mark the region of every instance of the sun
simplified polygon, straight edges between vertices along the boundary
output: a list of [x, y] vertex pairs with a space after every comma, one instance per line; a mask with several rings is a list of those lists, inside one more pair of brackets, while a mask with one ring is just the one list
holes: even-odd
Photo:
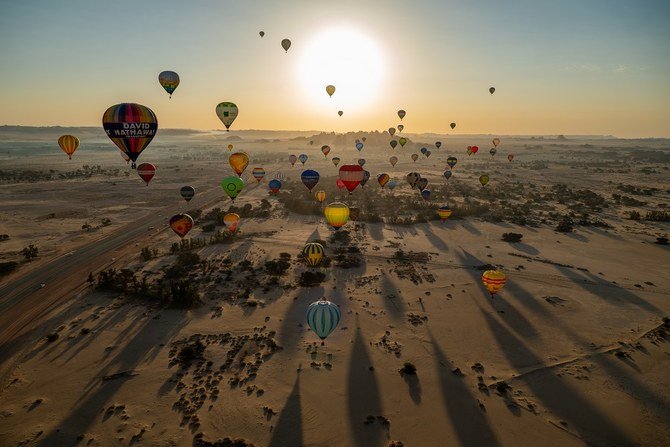
[[[349, 26], [340, 26], [323, 31], [310, 38], [301, 53], [298, 66], [300, 86], [306, 100], [320, 107], [327, 107], [329, 114], [342, 109], [345, 114], [360, 110], [371, 104], [379, 94], [384, 79], [384, 60], [382, 52], [376, 42], [364, 34]], [[326, 85], [334, 85], [336, 90], [331, 99], [326, 92]]]

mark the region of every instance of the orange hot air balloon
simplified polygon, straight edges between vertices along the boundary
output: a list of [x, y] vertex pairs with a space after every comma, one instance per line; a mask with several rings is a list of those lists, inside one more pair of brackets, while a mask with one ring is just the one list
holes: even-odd
[[315, 197], [318, 202], [321, 203], [326, 199], [326, 192], [322, 190], [316, 192]]
[[257, 167], [252, 170], [252, 174], [256, 181], [260, 183], [266, 174], [266, 171], [261, 167]]
[[483, 273], [482, 278], [482, 283], [490, 294], [492, 299], [496, 293], [497, 293], [501, 290], [506, 282], [506, 275], [502, 271], [496, 270], [488, 270]]
[[73, 154], [77, 149], [80, 143], [78, 137], [71, 135], [63, 135], [58, 139], [58, 143], [61, 149], [68, 155], [69, 159], [71, 159]]
[[385, 173], [382, 173], [377, 176], [377, 178], [378, 182], [382, 188], [384, 188], [390, 179], [390, 177], [389, 175]]
[[231, 154], [229, 158], [229, 163], [237, 175], [241, 177], [241, 175], [249, 164], [249, 158], [247, 154], [243, 152], [236, 152]]
[[189, 214], [180, 213], [175, 215], [171, 218], [169, 222], [170, 226], [175, 233], [183, 239], [188, 233], [194, 225], [194, 220]]
[[438, 214], [440, 218], [443, 222], [447, 220], [451, 215], [452, 211], [447, 205], [440, 207], [438, 210]]
[[155, 176], [156, 168], [153, 164], [149, 163], [141, 163], [137, 168], [137, 172], [140, 177], [145, 181], [147, 186], [154, 176]]
[[229, 213], [225, 215], [223, 220], [225, 224], [230, 232], [231, 233], [235, 233], [236, 230], [240, 220], [240, 216], [238, 214], [234, 213]]
[[228, 151], [230, 151], [235, 147], [231, 144], [227, 144], [229, 145], [227, 147]]

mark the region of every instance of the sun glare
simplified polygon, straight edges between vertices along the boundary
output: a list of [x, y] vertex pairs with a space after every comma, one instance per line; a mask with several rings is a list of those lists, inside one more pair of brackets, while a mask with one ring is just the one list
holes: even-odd
[[[383, 69], [384, 61], [380, 48], [372, 39], [352, 28], [343, 26], [323, 31], [310, 38], [302, 51], [298, 68], [301, 87], [306, 100], [318, 107], [331, 106], [327, 110], [333, 113], [339, 110], [346, 112], [359, 111], [372, 103], [378, 94], [383, 80]], [[334, 85], [336, 90], [332, 97], [327, 96], [326, 85]]]

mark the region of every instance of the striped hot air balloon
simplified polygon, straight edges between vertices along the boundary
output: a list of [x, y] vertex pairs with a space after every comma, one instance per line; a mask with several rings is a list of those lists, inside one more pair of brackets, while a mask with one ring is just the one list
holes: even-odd
[[266, 175], [266, 171], [261, 167], [257, 167], [252, 170], [252, 174], [256, 181], [260, 183], [260, 182], [264, 177]]
[[69, 159], [72, 159], [72, 156], [79, 146], [80, 143], [78, 137], [71, 135], [63, 135], [58, 139], [58, 143], [61, 149], [68, 155]]
[[328, 224], [336, 230], [340, 228], [348, 222], [350, 212], [349, 208], [346, 204], [339, 202], [333, 202], [327, 206], [324, 210], [324, 215]]
[[149, 183], [155, 175], [156, 171], [155, 165], [148, 163], [141, 163], [137, 168], [137, 172], [140, 177], [145, 181], [148, 187]]
[[341, 315], [339, 307], [334, 303], [324, 300], [320, 300], [311, 304], [306, 311], [306, 316], [307, 322], [312, 331], [316, 333], [322, 340], [332, 333], [339, 323]]
[[103, 127], [109, 137], [119, 149], [125, 153], [133, 163], [133, 169], [137, 159], [142, 151], [148, 146], [154, 137], [158, 129], [158, 125], [156, 116], [152, 110], [142, 105], [133, 103], [121, 103], [108, 108], [103, 115], [102, 121]]
[[438, 210], [438, 214], [440, 218], [443, 222], [447, 220], [451, 215], [452, 211], [448, 206], [444, 205], [445, 206], [441, 206]]
[[325, 248], [320, 244], [315, 242], [311, 242], [306, 244], [302, 251], [303, 257], [309, 266], [313, 267], [317, 267], [321, 262], [325, 254]]
[[318, 202], [321, 203], [326, 199], [326, 192], [322, 190], [320, 190], [316, 192], [315, 197]]
[[303, 183], [308, 189], [310, 192], [318, 184], [320, 176], [318, 172], [313, 170], [307, 170], [303, 171], [301, 175], [301, 179]]
[[339, 170], [339, 178], [343, 183], [349, 192], [351, 194], [355, 188], [359, 185], [365, 176], [365, 172], [361, 165], [343, 165]]
[[501, 290], [506, 282], [506, 275], [502, 271], [498, 270], [488, 270], [483, 273], [482, 278], [482, 283], [493, 298], [495, 294]]
[[188, 233], [194, 225], [194, 220], [189, 214], [180, 213], [175, 215], [171, 218], [169, 222], [170, 226], [175, 233], [183, 239]]

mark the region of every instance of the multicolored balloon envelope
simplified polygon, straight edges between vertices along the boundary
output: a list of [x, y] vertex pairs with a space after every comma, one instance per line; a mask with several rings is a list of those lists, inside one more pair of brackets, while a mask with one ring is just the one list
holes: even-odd
[[294, 166], [298, 159], [296, 155], [293, 154], [289, 156], [289, 160], [292, 166]]
[[147, 186], [154, 176], [155, 176], [156, 168], [153, 164], [149, 163], [141, 163], [137, 168], [137, 172], [140, 177], [145, 181]]
[[303, 183], [308, 189], [310, 191], [318, 184], [320, 176], [318, 172], [313, 170], [304, 170], [301, 175], [301, 179]]
[[235, 152], [229, 156], [229, 163], [238, 176], [242, 176], [241, 175], [249, 164], [249, 157], [246, 153], [242, 152]]
[[158, 79], [160, 84], [171, 97], [173, 93], [179, 85], [180, 81], [179, 75], [175, 72], [171, 71], [164, 71], [159, 74]]
[[311, 330], [316, 333], [319, 338], [324, 339], [333, 332], [339, 323], [341, 316], [339, 307], [334, 303], [324, 300], [320, 300], [311, 304], [306, 311], [306, 316], [307, 322]]
[[338, 157], [333, 157], [332, 160], [333, 164], [336, 166], [340, 163], [341, 159]]
[[325, 145], [321, 147], [321, 150], [325, 157], [327, 157], [328, 154], [331, 150], [330, 146], [326, 145]]
[[389, 134], [392, 136], [395, 134], [396, 130], [396, 129], [392, 127], [388, 129]]
[[452, 169], [457, 163], [457, 158], [455, 157], [451, 156], [447, 158], [447, 163]]
[[278, 193], [281, 188], [282, 184], [281, 180], [276, 179], [272, 179], [268, 184], [269, 190], [270, 188], [271, 193], [276, 194]]
[[228, 213], [224, 216], [223, 221], [224, 223], [228, 229], [230, 233], [235, 233], [236, 230], [238, 226], [240, 220], [240, 216], [238, 214], [234, 213]]
[[326, 220], [328, 224], [336, 230], [340, 228], [348, 222], [350, 212], [349, 208], [346, 204], [339, 202], [333, 202], [325, 207], [324, 211], [324, 215]]
[[189, 215], [184, 213], [180, 213], [175, 215], [171, 218], [169, 222], [170, 226], [175, 233], [182, 238], [184, 238], [192, 228], [194, 224], [194, 219]]
[[405, 110], [404, 110], [400, 109], [402, 110], [398, 110], [397, 114], [401, 120], [406, 116], [406, 114]]
[[322, 190], [320, 190], [316, 192], [315, 197], [318, 202], [321, 203], [326, 200], [326, 192]]
[[426, 178], [421, 178], [417, 181], [416, 186], [420, 191], [422, 191], [427, 187], [428, 183], [428, 179]]
[[420, 174], [415, 172], [410, 172], [406, 177], [407, 181], [411, 188], [414, 188], [417, 184], [417, 183], [421, 178]]
[[498, 270], [486, 270], [482, 275], [482, 282], [484, 286], [491, 295], [492, 298], [497, 293], [503, 288], [506, 282], [506, 275], [502, 271]]
[[364, 169], [364, 174], [363, 178], [360, 183], [361, 187], [364, 187], [365, 185], [369, 180], [371, 176], [371, 174], [369, 171], [365, 170]]
[[346, 187], [345, 186], [344, 182], [339, 178], [338, 177], [336, 184], [339, 190], [341, 190]]
[[453, 174], [451, 170], [446, 170], [443, 174], [448, 181]]
[[485, 186], [489, 181], [489, 176], [485, 174], [484, 174], [479, 177], [479, 180], [482, 186]]
[[411, 157], [414, 162], [416, 162], [418, 160], [419, 156], [418, 154], [412, 154]]
[[389, 161], [393, 167], [395, 166], [398, 161], [398, 157], [394, 156], [393, 156], [389, 158]]
[[447, 220], [451, 215], [452, 211], [448, 206], [444, 205], [445, 206], [441, 206], [438, 210], [438, 214], [440, 218], [443, 222]]
[[298, 158], [299, 160], [302, 163], [303, 167], [305, 163], [308, 159], [308, 156], [305, 154], [300, 154]]
[[390, 176], [389, 175], [385, 173], [382, 173], [377, 176], [377, 178], [378, 182], [383, 189], [389, 181], [390, 180]]
[[392, 180], [388, 182], [387, 187], [388, 189], [392, 190], [397, 186], [397, 182], [393, 180]]
[[241, 178], [233, 176], [229, 176], [222, 180], [221, 186], [225, 193], [230, 197], [233, 202], [242, 190], [244, 186], [244, 182]]
[[158, 128], [157, 118], [152, 110], [142, 105], [133, 103], [121, 103], [108, 108], [103, 115], [102, 121], [103, 127], [107, 135], [115, 144], [119, 149], [127, 155], [134, 164], [142, 151], [148, 146], [154, 137]]
[[359, 185], [365, 176], [365, 172], [362, 166], [358, 165], [343, 165], [339, 170], [339, 178], [343, 183], [349, 192], [351, 194], [355, 188]]
[[195, 193], [195, 188], [191, 186], [184, 186], [180, 189], [180, 193], [182, 197], [183, 198], [184, 198], [186, 202], [188, 202], [194, 197]]
[[359, 142], [355, 144], [355, 146], [358, 151], [361, 151], [363, 149], [364, 145], [362, 142]]
[[325, 248], [320, 244], [315, 242], [311, 242], [306, 244], [302, 251], [303, 258], [307, 263], [311, 267], [317, 267], [321, 262], [324, 257], [325, 253]]
[[67, 154], [69, 159], [71, 159], [73, 154], [78, 148], [80, 143], [78, 137], [71, 135], [64, 135], [58, 138], [58, 143], [61, 149]]
[[215, 110], [217, 115], [221, 121], [224, 125], [228, 132], [230, 127], [238, 116], [239, 110], [235, 103], [230, 102], [222, 102], [217, 105]]
[[261, 167], [257, 167], [252, 170], [252, 174], [256, 181], [260, 183], [260, 182], [264, 177], [266, 175], [266, 171]]

